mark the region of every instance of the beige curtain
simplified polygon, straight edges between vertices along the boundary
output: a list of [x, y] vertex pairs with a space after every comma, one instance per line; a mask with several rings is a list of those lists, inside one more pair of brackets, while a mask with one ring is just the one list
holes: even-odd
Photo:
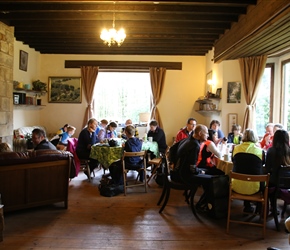
[[242, 82], [244, 90], [247, 107], [245, 113], [243, 125], [242, 130], [243, 131], [248, 128], [256, 129], [255, 114], [256, 104], [256, 100], [260, 85], [261, 81], [260, 81], [264, 71], [266, 65], [267, 55], [262, 56], [243, 58], [239, 59], [240, 69], [242, 78]]
[[162, 92], [164, 85], [166, 72], [166, 68], [152, 68], [151, 66], [150, 71], [150, 77], [152, 93], [151, 104], [151, 110], [150, 119], [155, 119], [158, 123], [161, 128], [163, 127], [161, 117], [159, 113], [158, 108], [157, 106], [161, 98]]
[[83, 123], [83, 128], [87, 123], [87, 122], [93, 115], [93, 108], [92, 104], [93, 100], [94, 88], [98, 73], [98, 69], [100, 68], [93, 66], [82, 66], [81, 69], [81, 77], [83, 88], [83, 89], [87, 103], [88, 106], [87, 107], [85, 111]]

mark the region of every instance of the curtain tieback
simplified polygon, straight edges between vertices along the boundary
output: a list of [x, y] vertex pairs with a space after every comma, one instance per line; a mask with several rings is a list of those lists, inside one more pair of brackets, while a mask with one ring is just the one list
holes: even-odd
[[247, 105], [247, 109], [250, 110], [254, 109], [253, 108], [253, 105]]

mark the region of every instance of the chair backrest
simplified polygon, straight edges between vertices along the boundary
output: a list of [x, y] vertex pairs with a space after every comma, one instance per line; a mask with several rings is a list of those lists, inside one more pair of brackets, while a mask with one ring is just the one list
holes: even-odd
[[233, 179], [245, 181], [258, 182], [265, 182], [265, 187], [268, 187], [270, 174], [264, 175], [256, 175], [242, 174], [230, 171], [230, 180]]
[[238, 173], [254, 175], [262, 175], [263, 173], [263, 161], [257, 156], [253, 154], [249, 153], [238, 153], [234, 155], [233, 159], [234, 167], [234, 171]]
[[125, 157], [145, 157], [146, 155], [146, 151], [134, 152], [128, 152], [124, 151], [123, 154], [122, 159], [123, 161]]
[[279, 188], [286, 189], [290, 189], [290, 166], [281, 166], [279, 170], [279, 178], [278, 182]]

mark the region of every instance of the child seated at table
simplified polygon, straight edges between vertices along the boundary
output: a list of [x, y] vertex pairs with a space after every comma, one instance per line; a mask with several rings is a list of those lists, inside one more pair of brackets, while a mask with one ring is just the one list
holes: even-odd
[[[130, 125], [129, 125], [125, 127], [125, 133], [127, 137], [127, 141], [122, 145], [125, 151], [128, 152], [140, 152], [142, 147], [142, 143], [138, 138], [134, 137], [135, 131], [135, 130], [134, 126]], [[114, 183], [115, 184], [122, 185], [123, 183], [123, 173], [122, 160], [119, 160], [111, 164], [109, 168], [110, 174]], [[135, 169], [136, 167], [136, 170], [143, 167], [142, 164], [142, 160], [138, 157], [131, 157], [127, 159], [125, 157], [125, 162], [126, 166], [130, 167], [130, 169]], [[140, 174], [140, 181], [143, 181], [144, 176], [142, 171]]]

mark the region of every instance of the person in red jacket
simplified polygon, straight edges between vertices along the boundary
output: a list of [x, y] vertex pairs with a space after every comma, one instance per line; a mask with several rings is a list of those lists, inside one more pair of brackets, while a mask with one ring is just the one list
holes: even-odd
[[224, 175], [224, 172], [216, 168], [215, 163], [214, 165], [213, 157], [217, 157], [220, 158], [222, 154], [221, 153], [217, 147], [214, 142], [217, 136], [217, 132], [215, 130], [209, 129], [208, 130], [209, 135], [207, 140], [201, 144], [197, 162], [196, 165], [198, 168], [203, 170], [206, 174], [213, 175]]
[[266, 132], [264, 136], [263, 137], [262, 141], [260, 143], [262, 149], [266, 149], [266, 150], [270, 147], [271, 147], [273, 139], [274, 131], [274, 124], [272, 123], [268, 123], [266, 127]]
[[181, 129], [179, 129], [181, 130], [177, 133], [176, 138], [174, 143], [178, 143], [177, 142], [182, 140], [183, 139], [188, 138], [190, 133], [195, 129], [197, 123], [196, 119], [193, 118], [189, 118], [187, 121], [187, 123], [185, 127]]

